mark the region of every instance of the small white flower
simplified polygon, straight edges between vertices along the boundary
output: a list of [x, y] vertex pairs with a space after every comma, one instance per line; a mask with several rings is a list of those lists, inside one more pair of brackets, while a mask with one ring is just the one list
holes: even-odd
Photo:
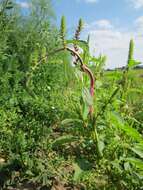
[[51, 87], [49, 86], [46, 88], [49, 90], [51, 90]]

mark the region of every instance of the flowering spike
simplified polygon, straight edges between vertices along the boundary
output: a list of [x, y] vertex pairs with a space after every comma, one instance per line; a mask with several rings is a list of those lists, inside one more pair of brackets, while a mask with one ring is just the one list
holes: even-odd
[[80, 35], [81, 31], [83, 28], [83, 23], [82, 19], [80, 19], [78, 25], [77, 29], [76, 30], [75, 36], [75, 40], [79, 40]]
[[[78, 25], [78, 26], [75, 33], [74, 39], [77, 41], [79, 40], [81, 31], [83, 28], [83, 23], [82, 19], [80, 19]], [[78, 48], [76, 43], [75, 42], [74, 47], [75, 51], [79, 52], [78, 51]]]
[[62, 16], [61, 23], [61, 32], [60, 30], [61, 34], [61, 37], [64, 48], [66, 48], [66, 43], [65, 39], [66, 31], [66, 21], [65, 16]]
[[134, 59], [133, 57], [134, 55], [134, 43], [133, 39], [130, 40], [129, 51], [128, 59], [128, 63], [129, 65], [130, 61]]
[[80, 17], [79, 24], [79, 29], [80, 33], [83, 28], [84, 24], [82, 19]]

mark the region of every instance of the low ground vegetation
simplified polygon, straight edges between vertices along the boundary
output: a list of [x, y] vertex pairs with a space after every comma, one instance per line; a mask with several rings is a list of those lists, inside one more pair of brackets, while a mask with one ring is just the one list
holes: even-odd
[[[73, 39], [68, 39], [66, 29], [66, 22], [63, 16], [61, 23], [61, 27], [59, 30], [54, 24], [54, 15], [49, 1], [45, 0], [37, 0], [32, 3], [28, 14], [24, 16], [21, 11], [13, 1], [1, 1], [0, 16], [0, 189], [26, 189], [79, 190], [139, 190], [143, 189], [143, 84], [142, 70], [135, 70], [134, 68], [141, 63], [135, 60], [134, 55], [134, 41], [130, 40], [128, 61], [123, 71], [118, 70], [107, 72], [104, 68], [106, 60], [105, 56], [94, 57], [90, 55], [89, 48], [89, 37], [86, 41], [80, 40], [80, 34], [84, 23], [80, 20]], [[79, 54], [79, 47], [83, 50]]]

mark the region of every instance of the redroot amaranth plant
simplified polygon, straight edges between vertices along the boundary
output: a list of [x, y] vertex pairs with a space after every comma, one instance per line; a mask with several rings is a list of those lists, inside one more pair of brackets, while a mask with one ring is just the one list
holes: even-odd
[[[74, 44], [74, 50], [70, 49], [71, 48], [66, 47], [66, 50], [70, 52], [72, 56], [74, 56], [76, 59], [75, 65], [77, 65], [79, 61], [80, 65], [80, 67], [82, 71], [86, 73], [89, 77], [90, 81], [90, 94], [92, 98], [94, 95], [94, 90], [95, 80], [93, 74], [89, 68], [88, 69], [87, 65], [84, 64], [83, 60], [78, 53], [78, 49], [79, 51], [77, 44], [79, 40], [80, 34], [83, 27], [83, 23], [82, 19], [80, 19], [78, 25], [77, 29], [76, 30], [74, 39], [75, 43]], [[92, 114], [93, 110], [93, 108], [94, 107], [90, 106], [89, 111], [90, 114]], [[61, 25], [63, 28], [63, 23], [65, 24], [65, 22], [63, 22], [64, 19], [63, 20], [64, 16], [62, 19]], [[63, 32], [62, 31], [61, 36], [63, 36]], [[60, 30], [63, 31], [63, 29]]]

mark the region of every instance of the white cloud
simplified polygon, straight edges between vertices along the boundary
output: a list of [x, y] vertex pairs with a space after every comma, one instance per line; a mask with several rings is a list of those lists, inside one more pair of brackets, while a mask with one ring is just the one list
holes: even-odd
[[101, 29], [109, 29], [113, 28], [113, 26], [110, 21], [106, 19], [101, 19], [103, 20], [98, 20], [93, 22], [89, 24], [86, 24], [86, 29], [91, 30], [96, 28]]
[[143, 33], [143, 16], [138, 17], [135, 21], [135, 26], [137, 29], [139, 33]]
[[91, 28], [89, 23], [87, 26], [87, 31], [90, 35], [90, 45], [91, 53], [96, 56], [100, 54], [102, 54], [107, 56], [107, 60], [106, 67], [109, 68], [113, 68], [118, 67], [125, 66], [127, 61], [128, 55], [129, 43], [131, 38], [133, 38], [135, 42], [135, 59], [139, 60], [143, 62], [143, 53], [142, 55], [143, 49], [143, 36], [141, 36], [139, 32], [140, 30], [136, 33], [132, 31], [124, 31], [117, 27], [111, 26], [113, 25], [109, 22], [111, 21], [105, 22], [106, 23], [108, 23], [110, 27], [104, 27], [100, 27], [101, 25], [99, 24], [99, 28], [98, 26], [97, 28], [97, 23], [103, 23], [103, 19], [95, 22], [95, 28], [93, 27], [93, 23], [91, 23]]
[[97, 3], [99, 1], [97, 0], [77, 0], [75, 1], [80, 2], [93, 3]]
[[100, 20], [96, 22], [96, 25], [100, 28], [105, 29], [109, 29], [113, 28], [113, 27], [110, 21], [105, 19], [101, 20]]
[[90, 3], [96, 3], [98, 1], [96, 0], [85, 0], [85, 2]]
[[133, 4], [134, 8], [139, 9], [139, 8], [143, 8], [143, 0], [127, 0]]
[[18, 1], [17, 4], [22, 8], [28, 9], [30, 6], [30, 4], [28, 2], [24, 1]]

